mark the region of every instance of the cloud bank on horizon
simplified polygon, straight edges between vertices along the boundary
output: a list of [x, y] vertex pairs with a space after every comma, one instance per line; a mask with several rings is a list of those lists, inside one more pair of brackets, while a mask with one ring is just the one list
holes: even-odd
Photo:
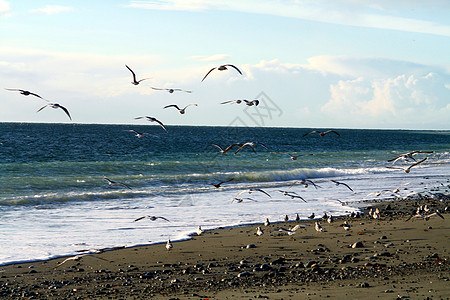
[[[342, 127], [361, 128], [450, 129], [450, 61], [436, 57], [433, 48], [423, 61], [422, 46], [400, 60], [394, 44], [391, 58], [388, 50], [379, 56], [362, 52], [355, 55], [353, 49], [358, 45], [339, 45], [340, 53], [311, 44], [304, 46], [318, 55], [308, 55], [307, 51], [298, 55], [284, 56], [272, 51], [281, 40], [263, 25], [269, 45], [260, 49], [265, 58], [247, 60], [249, 48], [258, 53], [245, 33], [231, 32], [240, 41], [227, 40], [223, 52], [217, 44], [230, 34], [219, 20], [216, 28], [204, 28], [208, 32], [217, 35], [201, 45], [210, 46], [211, 50], [199, 51], [194, 44], [181, 44], [167, 38], [164, 28], [157, 28], [152, 37], [160, 43], [142, 44], [143, 50], [159, 48], [146, 54], [138, 51], [140, 36], [122, 35], [119, 30], [116, 37], [134, 41], [132, 53], [120, 52], [78, 50], [78, 45], [71, 51], [51, 42], [51, 37], [42, 36], [46, 46], [39, 42], [28, 45], [21, 40], [6, 37], [11, 43], [0, 45], [0, 80], [6, 88], [27, 89], [68, 108], [75, 122], [141, 124], [133, 119], [143, 114], [156, 116], [167, 125], [228, 125], [237, 118], [244, 122], [239, 125], [336, 128]], [[323, 31], [331, 39], [338, 34], [335, 26], [356, 26], [384, 32], [392, 30], [418, 33], [417, 39], [438, 41], [440, 46], [449, 45], [450, 27], [447, 21], [431, 21], [411, 16], [397, 15], [396, 10], [403, 6], [419, 3], [400, 1], [393, 6], [387, 1], [381, 0], [369, 3], [348, 0], [332, 1], [283, 1], [274, 6], [273, 1], [258, 1], [258, 5], [250, 1], [172, 1], [133, 1], [113, 9], [132, 18], [148, 14], [158, 17], [161, 10], [166, 18], [172, 14], [196, 14], [192, 21], [207, 18], [210, 11], [226, 11], [230, 14], [255, 14], [271, 26], [271, 15], [280, 18], [299, 19], [330, 24]], [[0, 122], [67, 122], [66, 117], [51, 110], [36, 114], [36, 110], [43, 104], [41, 99], [26, 97], [4, 89], [0, 94]], [[5, 22], [18, 22], [13, 15], [21, 13], [51, 18], [63, 13], [66, 18], [80, 18], [84, 7], [68, 5], [38, 7], [34, 5], [24, 6], [20, 12], [9, 2], [0, 0], [0, 14]], [[251, 115], [264, 113], [264, 106], [244, 109], [241, 105], [219, 103], [234, 99], [253, 99], [262, 92], [278, 110], [263, 124], [257, 122]], [[212, 72], [204, 82], [199, 82], [212, 67], [233, 62], [243, 73], [242, 77], [236, 72]], [[185, 105], [196, 102], [198, 107], [182, 115], [162, 108], [169, 104]], [[137, 86], [131, 85], [131, 75], [124, 65], [130, 65], [139, 78], [150, 77]], [[192, 89], [192, 93], [168, 93], [151, 87]], [[184, 23], [166, 31], [177, 30], [175, 35], [191, 34]], [[435, 4], [448, 11], [450, 4], [436, 0]], [[70, 39], [75, 35], [71, 26], [66, 32]], [[334, 8], [334, 14], [326, 16], [322, 12]], [[348, 18], [350, 12], [357, 14], [359, 18]], [[101, 27], [98, 34], [111, 29]], [[162, 31], [166, 36], [159, 37], [156, 31]], [[162, 40], [168, 42], [159, 47]], [[137, 32], [148, 35], [145, 30]], [[92, 28], [94, 35], [98, 28]]]

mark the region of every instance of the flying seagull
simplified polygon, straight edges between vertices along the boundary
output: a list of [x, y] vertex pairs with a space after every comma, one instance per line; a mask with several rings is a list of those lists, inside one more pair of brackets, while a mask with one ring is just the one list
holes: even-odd
[[256, 100], [243, 100], [247, 106], [258, 106], [260, 101], [255, 99]]
[[48, 104], [40, 108], [37, 112], [39, 112], [48, 106], [50, 106], [50, 107], [55, 109], [59, 108], [63, 110], [69, 118], [71, 120], [72, 120], [68, 110], [64, 107], [56, 103], [48, 103]]
[[227, 66], [228, 67], [231, 67], [235, 69], [242, 75], [242, 72], [235, 66], [231, 64], [228, 64], [224, 65], [220, 65], [222, 66], [212, 68], [204, 77], [202, 80], [203, 83], [203, 81], [212, 71], [216, 69], [220, 71], [228, 70]]
[[[228, 147], [224, 149], [217, 144], [212, 143], [211, 145], [212, 145], [218, 148], [221, 154], [225, 154], [231, 149], [236, 146], [240, 147], [244, 145], [245, 144], [239, 143], [234, 143], [229, 146]], [[248, 146], [251, 147], [254, 152], [255, 152], [253, 148], [254, 147]]]
[[320, 187], [320, 186], [316, 184], [312, 181], [307, 179], [305, 179], [300, 181], [296, 181], [289, 187], [291, 187], [296, 184], [299, 183], [299, 184], [303, 184], [306, 189], [309, 185], [309, 184], [313, 185], [316, 189]]
[[174, 105], [168, 105], [163, 108], [166, 109], [164, 108], [174, 107], [178, 110], [180, 114], [185, 114], [185, 111], [187, 107], [192, 106], [199, 106], [196, 104], [189, 104], [187, 105], [183, 108], [182, 109], [177, 106], [178, 105], [172, 104]]
[[408, 153], [402, 154], [392, 159], [388, 160], [388, 162], [392, 162], [394, 164], [397, 160], [402, 159], [411, 159], [415, 161], [417, 160], [413, 157], [416, 154], [420, 153], [424, 153], [428, 154], [430, 153], [434, 153], [434, 151], [413, 151]]
[[139, 79], [141, 80], [136, 80], [136, 76], [132, 69], [129, 66], [125, 65], [127, 69], [131, 72], [133, 77], [133, 81], [131, 83], [134, 85], [138, 85], [141, 81], [149, 79], [150, 78]]
[[290, 156], [291, 160], [297, 160], [298, 157], [305, 156], [311, 156], [315, 154], [306, 154], [294, 155], [296, 156], [289, 154], [288, 155]]
[[137, 117], [134, 119], [146, 119], [151, 122], [155, 122], [159, 124], [164, 130], [164, 131], [168, 132], [163, 123], [155, 118], [153, 117], [146, 116], [144, 117]]
[[135, 222], [139, 221], [145, 218], [147, 218], [151, 220], [152, 221], [154, 221], [158, 219], [162, 219], [168, 222], [170, 222], [167, 218], [160, 216], [145, 216], [138, 218], [133, 221]]
[[428, 159], [428, 157], [425, 158], [413, 164], [406, 168], [396, 167], [391, 167], [389, 166], [385, 168], [395, 169], [399, 169], [402, 170], [406, 173], [410, 173], [412, 167], [416, 166], [422, 163]]
[[101, 260], [108, 261], [108, 260], [102, 258], [91, 254], [82, 254], [67, 258], [60, 263], [52, 269], [55, 269], [59, 267], [65, 263], [70, 260], [77, 261], [81, 260], [83, 257], [90, 256]]
[[110, 178], [105, 177], [104, 178], [108, 183], [110, 186], [121, 185], [129, 189], [131, 189], [131, 187], [124, 183], [114, 181], [109, 179]]
[[239, 149], [233, 154], [237, 154], [240, 151], [245, 147], [247, 146], [251, 148], [253, 151], [254, 152], [255, 152], [253, 148], [257, 145], [261, 145], [262, 146], [269, 151], [270, 151], [267, 146], [262, 143], [258, 142], [249, 142], [239, 145]]
[[213, 183], [210, 184], [217, 188], [220, 188], [222, 184], [227, 183], [235, 179], [233, 178], [231, 178], [229, 179], [215, 184]]
[[291, 192], [282, 190], [277, 190], [285, 196], [292, 198], [290, 199], [298, 198], [305, 202], [306, 203], [308, 202], [305, 200], [300, 196], [296, 193], [295, 192]]
[[314, 130], [308, 133], [303, 135], [303, 137], [304, 137], [310, 134], [316, 133], [320, 136], [322, 137], [329, 133], [333, 133], [339, 136], [341, 135], [337, 132], [333, 130], [329, 130], [324, 132], [316, 131], [318, 130]]
[[349, 189], [349, 190], [353, 192], [353, 189], [348, 185], [342, 182], [339, 182], [335, 180], [329, 180], [332, 182], [336, 184], [337, 186], [342, 185], [343, 185]]
[[432, 213], [433, 214], [426, 215], [420, 214], [412, 215], [406, 220], [404, 221], [408, 221], [413, 218], [421, 218], [426, 221], [427, 221], [433, 216], [437, 216], [443, 219], [445, 218], [440, 214], [440, 213], [437, 209], [436, 212]]
[[247, 189], [242, 191], [237, 194], [235, 198], [236, 198], [242, 194], [246, 192], [250, 194], [253, 192], [257, 191], [263, 193], [269, 197], [272, 197], [268, 193], [261, 189], [255, 188], [249, 188], [251, 189]]
[[31, 92], [26, 90], [18, 89], [5, 88], [6, 90], [13, 91], [19, 91], [20, 93], [21, 94], [25, 96], [33, 95], [34, 96], [42, 99], [46, 101], [48, 101], [37, 94]]
[[135, 133], [136, 137], [141, 138], [145, 136], [143, 135], [148, 135], [159, 138], [159, 136], [157, 135], [152, 134], [144, 132], [144, 133], [139, 132], [135, 130], [126, 130], [124, 131], [131, 132]]
[[188, 93], [192, 93], [193, 92], [189, 90], [185, 90], [177, 88], [161, 88], [151, 87], [152, 89], [157, 90], [165, 90], [169, 92], [170, 93], [174, 93], [176, 91], [180, 91]]

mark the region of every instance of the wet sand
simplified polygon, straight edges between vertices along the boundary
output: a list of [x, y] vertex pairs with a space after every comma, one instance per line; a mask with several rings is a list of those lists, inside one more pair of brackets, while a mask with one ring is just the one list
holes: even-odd
[[[31, 299], [141, 299], [145, 298], [160, 299], [315, 299], [323, 298], [382, 299], [450, 299], [450, 270], [448, 261], [450, 245], [449, 215], [446, 210], [448, 199], [425, 198], [418, 200], [402, 200], [390, 202], [367, 203], [372, 207], [380, 207], [381, 219], [368, 218], [367, 212], [360, 218], [345, 217], [337, 218], [331, 223], [318, 219], [326, 231], [317, 233], [311, 220], [299, 222], [275, 222], [268, 226], [260, 224], [207, 231], [186, 241], [174, 242], [171, 250], [167, 251], [164, 244], [160, 244], [112, 250], [81, 257], [78, 261], [70, 260], [60, 265], [65, 259], [61, 258], [46, 261], [0, 266], [0, 299], [26, 298]], [[417, 218], [405, 221], [418, 205], [428, 204], [431, 213], [438, 208], [446, 219], [434, 216], [427, 221]], [[297, 224], [305, 226], [290, 236], [277, 230], [280, 228], [290, 228]], [[352, 227], [347, 231], [341, 226], [345, 219]], [[261, 226], [264, 232], [262, 236], [255, 235], [257, 226]], [[359, 241], [361, 247], [351, 247]]]

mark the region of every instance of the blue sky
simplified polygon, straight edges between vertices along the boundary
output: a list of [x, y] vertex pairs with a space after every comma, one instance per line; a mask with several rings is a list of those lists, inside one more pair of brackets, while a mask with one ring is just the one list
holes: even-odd
[[[0, 0], [0, 78], [3, 88], [19, 88], [34, 92], [51, 101], [67, 107], [76, 123], [146, 124], [145, 120], [133, 120], [139, 116], [153, 116], [168, 125], [221, 125], [346, 128], [450, 129], [450, 2], [443, 0], [419, 1], [391, 0], [284, 0], [280, 1], [256, 0], [241, 1], [233, 0], [82, 1], [66, 1]], [[49, 108], [35, 112], [47, 102], [37, 98], [2, 89], [0, 93], [0, 122], [70, 122], [62, 111]], [[247, 107], [242, 104], [219, 104], [224, 101], [235, 99], [254, 99], [258, 96], [262, 99], [259, 107]], [[242, 77], [233, 69], [222, 72], [215, 70], [201, 83], [203, 76], [212, 68], [223, 64], [235, 64], [243, 73]], [[124, 65], [129, 65], [137, 74], [138, 78], [151, 77], [137, 86], [131, 84], [131, 75]], [[168, 104], [183, 106], [195, 102], [198, 107], [189, 107], [183, 116], [173, 108], [163, 109]], [[158, 91], [150, 87], [187, 89], [193, 93]]]

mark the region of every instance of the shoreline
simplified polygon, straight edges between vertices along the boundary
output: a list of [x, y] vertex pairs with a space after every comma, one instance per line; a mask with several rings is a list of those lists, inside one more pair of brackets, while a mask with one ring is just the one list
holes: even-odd
[[[173, 249], [166, 251], [164, 243], [134, 246], [91, 253], [80, 257], [79, 261], [69, 260], [61, 264], [68, 256], [46, 260], [4, 265], [0, 266], [0, 297], [7, 299], [22, 297], [33, 299], [118, 298], [137, 298], [148, 297], [166, 299], [224, 299], [261, 297], [271, 299], [284, 299], [301, 296], [308, 298], [377, 296], [383, 298], [399, 295], [415, 298], [438, 297], [446, 299], [450, 297], [450, 270], [448, 262], [450, 245], [449, 215], [446, 210], [443, 214], [444, 219], [434, 216], [427, 221], [417, 218], [405, 222], [409, 214], [420, 205], [429, 205], [430, 213], [439, 208], [442, 213], [448, 204], [448, 194], [443, 200], [431, 198], [373, 202], [368, 205], [362, 218], [338, 217], [330, 224], [320, 219], [303, 221], [275, 222], [268, 226], [257, 223], [207, 230], [200, 236], [193, 235], [186, 240], [173, 242]], [[371, 207], [381, 209], [381, 219], [367, 218], [367, 210]], [[277, 231], [280, 227], [288, 228], [298, 224], [304, 226], [292, 235]], [[314, 225], [315, 220], [319, 220], [326, 232], [315, 232]], [[345, 219], [352, 228], [346, 232], [341, 225]], [[257, 225], [265, 231], [261, 237], [255, 234]], [[351, 248], [357, 242], [362, 242], [362, 248]]]

